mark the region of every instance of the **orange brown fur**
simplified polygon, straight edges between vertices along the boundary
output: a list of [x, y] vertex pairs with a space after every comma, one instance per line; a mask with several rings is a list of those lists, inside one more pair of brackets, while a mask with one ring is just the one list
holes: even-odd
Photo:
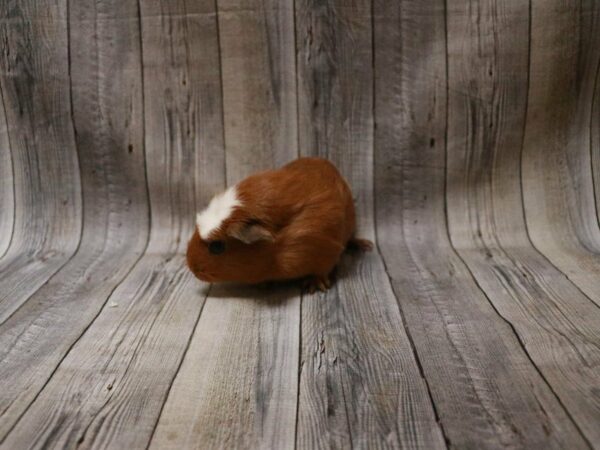
[[[197, 277], [207, 282], [232, 281], [248, 283], [308, 277], [315, 280], [314, 285], [322, 289], [329, 286], [328, 278], [355, 231], [355, 212], [351, 192], [347, 184], [333, 164], [321, 158], [301, 158], [290, 163], [278, 170], [272, 170], [254, 174], [237, 184], [237, 194], [241, 203], [205, 241], [196, 229], [188, 245], [187, 258], [188, 266]], [[219, 240], [225, 242], [225, 252], [215, 255], [209, 252], [207, 241]], [[250, 231], [256, 241], [248, 244], [235, 237]]]

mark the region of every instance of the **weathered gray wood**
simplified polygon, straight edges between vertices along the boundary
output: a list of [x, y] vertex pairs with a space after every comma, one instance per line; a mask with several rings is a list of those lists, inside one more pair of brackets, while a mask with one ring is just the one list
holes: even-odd
[[297, 286], [278, 286], [269, 289], [259, 288], [213, 286], [180, 371], [173, 385], [156, 430], [151, 448], [161, 449], [245, 448], [294, 448], [298, 378], [299, 300]]
[[[73, 254], [79, 242], [81, 226], [81, 196], [78, 164], [71, 115], [69, 84], [67, 29], [56, 24], [66, 23], [66, 1], [53, 2], [43, 1], [5, 1], [0, 3], [0, 65], [1, 69], [0, 86], [4, 119], [10, 136], [12, 174], [7, 181], [14, 186], [13, 234], [0, 238], [6, 252], [0, 263], [0, 323], [5, 320], [64, 264]], [[32, 17], [45, 17], [33, 22]], [[11, 202], [9, 196], [1, 202]], [[2, 233], [6, 232], [6, 225], [2, 225]], [[12, 244], [7, 248], [8, 239]]]
[[152, 234], [149, 253], [183, 252], [192, 233], [196, 212], [206, 205], [212, 196], [225, 188], [225, 162], [220, 60], [218, 44], [218, 27], [214, 1], [204, 0], [189, 4], [185, 1], [145, 0], [141, 5], [143, 39], [145, 100], [147, 167], [152, 206]]
[[[449, 149], [460, 148], [468, 141], [462, 136], [454, 136], [450, 131], [465, 129], [454, 124], [473, 117], [458, 107], [481, 102], [472, 85], [466, 93], [460, 86], [449, 85], [452, 112], [458, 117], [446, 116], [447, 82], [456, 80], [456, 62], [451, 66], [450, 81], [446, 77], [446, 55], [453, 62], [468, 50], [469, 25], [463, 22], [473, 19], [462, 11], [463, 3], [448, 2], [448, 41], [447, 46], [443, 2], [430, 3], [403, 1], [399, 8], [392, 8], [390, 1], [386, 13], [375, 17], [376, 55], [376, 144], [377, 230], [381, 249], [444, 431], [450, 446], [458, 448], [586, 448], [587, 444], [522, 348], [512, 329], [496, 312], [475, 283], [470, 272], [453, 250], [448, 239], [445, 215], [445, 151], [446, 117], [450, 124], [448, 139]], [[456, 164], [449, 165], [447, 185], [449, 195], [455, 188], [460, 194], [460, 177], [465, 172], [449, 170]], [[478, 61], [471, 68], [468, 78], [482, 72], [488, 76], [489, 67]], [[491, 15], [472, 6], [469, 11], [487, 19]], [[462, 210], [453, 213], [447, 212], [463, 218]]]
[[221, 62], [223, 85], [224, 118], [226, 137], [228, 173], [235, 174], [237, 178], [230, 178], [231, 182], [236, 182], [253, 172], [279, 166], [296, 157], [297, 121], [294, 21], [293, 0], [218, 0], [219, 34], [221, 49]]
[[[596, 73], [593, 73], [593, 58], [584, 58], [581, 68], [582, 71], [590, 71], [591, 81], [594, 87], [590, 90], [591, 94], [590, 115], [590, 149], [592, 169], [592, 183], [594, 188], [596, 213], [600, 224], [600, 60], [597, 60]], [[581, 3], [584, 14], [580, 15], [581, 42], [585, 49], [582, 54], [590, 54], [598, 44], [598, 21], [600, 17], [600, 8], [596, 2], [587, 0]]]
[[[527, 223], [533, 243], [543, 254], [600, 306], [600, 232], [594, 194], [590, 146], [594, 144], [592, 131], [598, 127], [598, 116], [592, 116], [594, 93], [600, 60], [599, 5], [592, 1], [548, 1], [532, 1], [532, 15], [529, 101], [523, 155], [523, 183]], [[564, 39], [565, 32], [582, 39]], [[597, 144], [594, 157], [597, 162]]]
[[[233, 447], [582, 448], [599, 447], [600, 211], [600, 6], [593, 0], [472, 1], [312, 0], [158, 0], [60, 1], [7, 0], [0, 3], [0, 448], [182, 448]], [[355, 191], [360, 237], [378, 238], [381, 254], [345, 255], [332, 291], [300, 299], [298, 285], [264, 288], [202, 285], [187, 271], [183, 255], [197, 212], [218, 191], [253, 172], [283, 164], [299, 155], [323, 155], [337, 164]]]
[[117, 288], [94, 322], [68, 353], [44, 388], [2, 444], [6, 448], [145, 448], [151, 436], [171, 381], [180, 362], [203, 303], [203, 298], [185, 265], [182, 257], [156, 256], [148, 255], [140, 263], [124, 283]]
[[[338, 272], [339, 278], [333, 289], [324, 295], [303, 297], [302, 306], [302, 355], [296, 444], [301, 448], [366, 448], [386, 445], [395, 448], [446, 448], [428, 393], [402, 323], [400, 312], [379, 255], [372, 254], [345, 259]], [[371, 15], [370, 2], [332, 2], [326, 5], [304, 0], [296, 3], [299, 92], [299, 141], [302, 154], [328, 157], [337, 165], [352, 187], [356, 200], [360, 237], [373, 238], [373, 67]]]
[[[213, 287], [207, 300], [190, 346], [161, 415], [151, 447], [159, 449], [240, 447], [247, 448], [293, 448], [294, 444], [298, 379], [300, 300], [297, 286], [273, 292], [238, 286], [229, 288]], [[293, 62], [293, 19], [291, 3], [263, 2], [219, 1], [220, 52], [223, 76], [225, 127], [225, 141], [227, 145], [227, 182], [231, 185], [254, 171], [274, 166], [294, 158], [297, 154], [295, 127], [295, 86]]]
[[[8, 124], [6, 118], [3, 93], [0, 89], [0, 121], [0, 259], [4, 255], [8, 248], [12, 239], [15, 209], [14, 194], [14, 181]], [[0, 88], [2, 84], [0, 81]]]
[[[153, 228], [147, 252], [111, 296], [98, 316], [57, 369], [53, 377], [5, 441], [7, 446], [15, 448], [32, 442], [44, 448], [78, 446], [108, 448], [143, 448], [148, 445], [172, 380], [176, 373], [203, 305], [204, 296], [186, 267], [181, 254], [192, 228], [196, 206], [196, 191], [206, 200], [214, 189], [223, 184], [221, 111], [219, 99], [213, 94], [220, 91], [217, 61], [216, 18], [210, 13], [181, 17], [183, 3], [145, 2], [142, 12], [144, 63], [147, 173], [152, 209]], [[121, 6], [106, 23], [107, 27], [121, 26], [118, 19], [129, 18], [135, 23], [138, 13], [136, 2], [132, 2]], [[133, 63], [139, 71], [140, 54], [138, 29], [132, 28], [129, 44]], [[169, 65], [156, 64], [160, 55], [173, 48]], [[140, 142], [125, 148], [126, 153], [142, 155]], [[207, 147], [215, 157], [205, 166]], [[205, 48], [204, 52], [191, 52], [184, 42], [192, 44], [194, 49]], [[135, 67], [123, 74], [137, 74]], [[135, 179], [144, 187], [143, 177]], [[139, 161], [135, 168], [142, 169], [144, 165]], [[207, 183], [196, 189], [195, 183]]]
[[296, 36], [297, 46], [299, 147], [302, 155], [322, 156], [332, 159], [350, 183], [355, 199], [359, 232], [366, 238], [372, 238], [373, 223], [372, 204], [372, 186], [373, 100], [372, 89], [373, 81], [371, 25], [371, 5], [369, 0], [363, 0], [355, 2], [335, 1], [322, 3], [312, 0], [298, 0], [296, 4]]
[[[140, 71], [139, 27], [130, 27], [115, 41], [109, 40], [122, 26], [114, 17], [137, 18], [135, 2], [96, 5], [92, 2], [80, 2], [70, 5], [70, 57], [75, 127], [84, 199], [83, 236], [77, 252], [66, 265], [0, 326], [1, 392], [0, 440], [20, 439], [18, 429], [7, 439], [7, 434], [21, 417], [20, 426], [28, 429], [44, 425], [34, 421], [36, 408], [51, 413], [61, 413], [50, 394], [39, 394], [43, 388], [52, 389], [53, 384], [46, 384], [53, 375], [63, 373], [59, 365], [67, 353], [97, 315], [115, 287], [127, 274], [143, 252], [148, 236], [148, 214], [143, 162], [143, 130], [140, 125], [142, 105]], [[62, 16], [49, 21], [53, 29], [65, 29], [67, 17]], [[48, 172], [51, 184], [62, 182], [57, 173]], [[65, 377], [53, 377], [55, 385], [65, 386]], [[45, 145], [58, 145], [49, 140]], [[86, 33], [91, 27], [96, 33]], [[63, 45], [60, 39], [55, 45]], [[68, 67], [66, 58], [62, 64]], [[56, 426], [55, 436], [60, 434]]]
[[[448, 35], [451, 43], [461, 43], [460, 48], [451, 46], [449, 51], [448, 174], [448, 216], [452, 241], [494, 306], [516, 331], [527, 353], [590, 442], [600, 442], [600, 403], [594, 394], [600, 387], [600, 378], [595, 367], [600, 366], [600, 309], [529, 244], [524, 218], [520, 185], [520, 162], [527, 97], [529, 48], [527, 40], [529, 32], [528, 6], [508, 3], [501, 8], [491, 2], [479, 4], [482, 9], [477, 16], [468, 14], [468, 4], [452, 1], [448, 4], [453, 13], [448, 24]], [[511, 30], [511, 34], [499, 32], [507, 28]], [[468, 90], [470, 95], [459, 94]]]
[[325, 294], [304, 297], [302, 305], [302, 353], [297, 444], [301, 448], [376, 448], [380, 447], [437, 449], [446, 448], [441, 430], [436, 420], [430, 400], [402, 323], [402, 319], [381, 260], [377, 253], [365, 255], [346, 255], [338, 269], [338, 280], [332, 289]]

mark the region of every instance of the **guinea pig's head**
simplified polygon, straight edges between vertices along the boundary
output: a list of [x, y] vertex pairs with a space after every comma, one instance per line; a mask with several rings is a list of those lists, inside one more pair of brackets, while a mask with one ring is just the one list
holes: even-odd
[[265, 221], [259, 218], [239, 199], [235, 186], [213, 198], [206, 209], [197, 215], [195, 229], [187, 249], [187, 264], [196, 277], [207, 282], [235, 281], [249, 283], [256, 283], [269, 278], [273, 263], [274, 232]]

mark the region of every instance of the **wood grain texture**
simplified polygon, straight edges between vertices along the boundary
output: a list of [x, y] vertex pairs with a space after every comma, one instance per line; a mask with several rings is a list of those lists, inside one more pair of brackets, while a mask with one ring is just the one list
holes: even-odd
[[286, 286], [267, 289], [213, 286], [182, 366], [170, 392], [150, 448], [162, 449], [243, 448], [294, 448], [298, 375], [299, 299], [297, 286]]
[[[178, 369], [203, 305], [204, 295], [187, 269], [181, 254], [192, 227], [198, 192], [205, 200], [217, 186], [223, 185], [221, 108], [213, 92], [220, 92], [215, 33], [216, 21], [214, 14], [180, 17], [183, 3], [147, 2], [139, 12], [136, 2], [122, 4], [112, 19], [106, 20], [105, 27], [121, 26], [118, 18], [129, 17], [134, 20], [141, 14], [143, 35], [133, 28], [129, 46], [133, 67], [123, 71], [123, 77], [139, 71], [144, 49], [144, 106], [146, 121], [146, 164], [152, 211], [153, 230], [147, 250], [128, 276], [109, 297], [97, 317], [55, 371], [54, 375], [5, 441], [5, 445], [15, 448], [28, 444], [46, 448], [83, 446], [89, 448], [143, 448], [148, 445], [173, 378]], [[142, 141], [131, 141], [124, 149], [126, 155], [144, 156]], [[155, 64], [157, 55], [171, 48], [171, 64], [167, 66]], [[145, 193], [144, 174], [132, 172], [129, 180]], [[206, 52], [198, 54], [180, 44], [186, 42], [205, 47]], [[210, 165], [195, 160], [206, 157], [207, 147], [214, 153]], [[132, 91], [141, 100], [141, 84]], [[143, 161], [134, 166], [138, 171], [144, 168]], [[154, 14], [159, 7], [163, 13], [159, 18]], [[139, 228], [131, 226], [130, 233], [138, 232]], [[106, 10], [98, 14], [106, 19]], [[197, 188], [195, 183], [208, 183]], [[188, 169], [199, 167], [198, 173]], [[145, 221], [147, 215], [137, 213]]]
[[[589, 65], [594, 59], [588, 58], [583, 69], [592, 71], [590, 82], [594, 82], [591, 90], [590, 121], [590, 148], [592, 171], [592, 181], [594, 189], [596, 213], [600, 224], [600, 114], [600, 59], [597, 60], [596, 73], [593, 73], [593, 66]], [[600, 10], [595, 2], [583, 2], [585, 13], [581, 15], [581, 40], [586, 49], [585, 53], [589, 54], [595, 43], [598, 42], [597, 33], [598, 22], [600, 19]]]
[[149, 441], [173, 376], [178, 367], [203, 303], [203, 298], [184, 264], [182, 257], [146, 256], [138, 265], [124, 283], [116, 289], [94, 322], [71, 349], [44, 388], [2, 444], [6, 448], [145, 448]]
[[0, 258], [6, 253], [12, 239], [15, 212], [14, 189], [14, 181], [10, 143], [9, 131], [4, 104], [4, 99], [3, 94], [0, 89], [0, 99], [2, 102], [0, 105]]
[[413, 354], [409, 340], [403, 328], [402, 319], [381, 260], [378, 254], [360, 255], [345, 256], [338, 270], [338, 279], [333, 289], [324, 294], [303, 297], [302, 307], [302, 347], [297, 438], [298, 448], [363, 448], [380, 447], [437, 449], [446, 448], [441, 430], [436, 420], [429, 396]]
[[[501, 316], [515, 329], [528, 355], [590, 442], [600, 442], [596, 424], [600, 422], [599, 403], [595, 393], [600, 386], [600, 379], [595, 368], [600, 362], [600, 309], [529, 244], [523, 213], [520, 185], [520, 157], [527, 100], [529, 50], [527, 44], [529, 26], [527, 5], [508, 5], [497, 9], [490, 3], [479, 3], [481, 12], [461, 2], [449, 2], [453, 19], [448, 24], [449, 41], [457, 44], [456, 34], [461, 36], [461, 46], [449, 49], [449, 66], [448, 193], [448, 216], [452, 242]], [[499, 32], [508, 29], [511, 33]]]
[[[299, 448], [363, 448], [387, 445], [393, 448], [446, 448], [424, 381], [420, 375], [396, 302], [379, 255], [364, 256], [345, 260], [338, 272], [338, 280], [333, 290], [324, 295], [304, 296], [302, 303], [301, 369], [296, 443]], [[333, 2], [326, 4], [301, 0], [296, 6], [299, 91], [299, 141], [302, 154], [327, 157], [337, 165], [354, 190], [359, 220], [359, 236], [373, 239], [373, 86], [371, 9], [369, 2]]]
[[218, 42], [218, 25], [214, 2], [210, 0], [197, 1], [192, 5], [185, 1], [147, 0], [141, 4], [145, 98], [145, 121], [148, 182], [152, 208], [152, 232], [149, 253], [182, 252], [192, 232], [196, 212], [203, 208], [214, 195], [225, 188], [226, 182], [220, 60]]
[[[450, 79], [446, 78], [446, 35], [442, 4], [431, 5], [420, 2], [403, 2], [400, 9], [375, 18], [376, 49], [382, 49], [376, 56], [376, 198], [379, 245], [418, 355], [448, 443], [455, 448], [565, 448], [587, 448], [587, 444], [553, 393], [523, 350], [511, 327], [497, 314], [448, 240], [445, 215], [445, 126], [448, 119], [448, 149], [461, 148], [467, 141], [464, 137], [451, 135], [458, 120], [471, 121], [473, 115], [457, 110], [462, 104], [487, 104], [478, 98], [472, 84], [466, 92], [460, 84], [454, 85], [456, 61], [468, 50], [468, 26], [458, 22], [471, 19], [462, 9], [462, 3], [448, 2], [448, 13], [456, 22], [448, 21], [448, 55], [451, 64]], [[462, 192], [453, 179], [466, 172], [452, 172], [449, 167], [455, 167], [454, 155], [448, 153], [448, 196], [452, 195], [453, 189]], [[489, 66], [475, 62], [468, 77], [481, 72], [488, 76]], [[480, 2], [468, 10], [482, 19], [492, 15], [478, 9]], [[463, 210], [451, 211], [448, 203], [448, 214], [464, 215]], [[484, 54], [485, 46], [480, 46], [478, 55]], [[459, 30], [463, 33], [459, 39], [454, 37]], [[483, 30], [484, 23], [476, 22]]]
[[226, 135], [228, 176], [231, 182], [236, 182], [254, 172], [280, 166], [297, 156], [297, 120], [294, 19], [293, 0], [218, 0], [219, 37], [221, 48], [221, 62], [223, 85], [224, 122]]
[[[592, 148], [594, 132], [598, 126], [597, 116], [592, 113], [598, 66], [600, 62], [599, 5], [595, 2], [566, 2], [549, 0], [545, 2], [532, 1], [530, 78], [523, 158], [523, 183], [527, 223], [533, 243], [543, 254], [600, 306], [600, 261], [597, 256], [600, 251], [600, 231], [593, 182], [592, 161], [597, 161], [597, 146]], [[563, 40], [564, 32], [580, 38]], [[548, 22], [556, 23], [549, 31]]]
[[[134, 28], [113, 43], [110, 39], [119, 25], [113, 18], [119, 15], [137, 17], [132, 3], [115, 5], [78, 2], [69, 9], [71, 40], [69, 63], [78, 70], [71, 73], [74, 111], [73, 119], [80, 162], [83, 198], [83, 235], [77, 251], [65, 266], [0, 326], [0, 336], [2, 352], [2, 415], [0, 419], [0, 440], [4, 440], [19, 418], [21, 426], [29, 427], [38, 407], [50, 413], [61, 413], [40, 392], [47, 384], [66, 354], [99, 313], [113, 289], [127, 274], [144, 250], [149, 230], [142, 147], [143, 131], [139, 123], [141, 108], [140, 59], [138, 29]], [[94, 34], [83, 33], [90, 27], [96, 29]], [[57, 19], [55, 27], [60, 28], [64, 22]], [[120, 59], [119, 70], [113, 65]], [[30, 405], [29, 414], [22, 415]]]
[[322, 156], [330, 159], [337, 165], [350, 184], [355, 200], [359, 233], [365, 238], [373, 238], [372, 203], [373, 91], [371, 4], [368, 0], [353, 2], [341, 1], [321, 2], [310, 0], [296, 0], [296, 34], [297, 46], [299, 147], [301, 155]]
[[[298, 380], [300, 303], [299, 290], [295, 287], [269, 292], [265, 290], [235, 287], [212, 287], [186, 355], [163, 410], [151, 444], [151, 448], [294, 448]], [[254, 171], [274, 166], [297, 157], [297, 138], [295, 130], [295, 114], [296, 108], [293, 51], [294, 45], [291, 3], [259, 2], [248, 5], [237, 2], [219, 1], [220, 57], [223, 77], [227, 182], [230, 186]]]
[[[432, 0], [198, 0], [4, 0], [0, 8], [0, 448], [321, 448], [600, 449], [600, 332], [600, 5], [595, 0]], [[373, 254], [344, 254], [332, 290], [302, 297], [297, 283], [257, 287], [201, 284], [186, 268], [184, 254], [196, 214], [214, 194], [256, 171], [281, 165], [301, 155], [332, 159], [353, 188], [357, 208], [359, 237], [378, 240]]]
[[[82, 219], [80, 177], [71, 114], [68, 63], [68, 37], [66, 27], [57, 25], [66, 23], [66, 1], [5, 1], [0, 4], [0, 47], [1, 87], [3, 115], [10, 138], [14, 211], [12, 215], [13, 231], [10, 237], [5, 235], [0, 239], [6, 252], [0, 263], [0, 323], [5, 320], [61, 267], [72, 255], [79, 244]], [[31, 21], [31, 17], [44, 17], [44, 20]], [[2, 167], [3, 172], [11, 169]], [[12, 245], [6, 247], [9, 239]]]

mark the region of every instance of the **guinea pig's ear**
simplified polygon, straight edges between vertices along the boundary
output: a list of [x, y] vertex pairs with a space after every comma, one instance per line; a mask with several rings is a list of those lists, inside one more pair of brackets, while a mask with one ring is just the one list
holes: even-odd
[[236, 224], [232, 224], [229, 228], [227, 234], [232, 237], [248, 244], [254, 243], [260, 241], [265, 241], [270, 242], [274, 240], [274, 236], [268, 229], [258, 222], [241, 222]]

